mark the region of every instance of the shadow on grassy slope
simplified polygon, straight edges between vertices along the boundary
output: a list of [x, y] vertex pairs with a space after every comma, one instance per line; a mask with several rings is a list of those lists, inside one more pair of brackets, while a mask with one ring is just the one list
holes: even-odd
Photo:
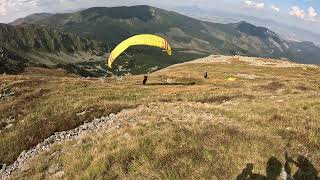
[[[281, 162], [281, 161], [274, 157], [270, 157], [268, 161], [267, 160], [266, 171], [266, 176], [261, 174], [253, 173], [254, 166], [252, 163], [248, 163], [244, 169], [242, 170], [241, 174], [238, 175], [236, 179], [239, 180], [275, 180], [279, 178], [280, 177], [284, 178], [288, 180], [318, 180], [320, 177], [318, 177], [318, 172], [314, 166], [308, 158], [304, 156], [300, 155], [298, 156], [296, 161], [291, 158], [287, 157], [287, 153], [286, 155], [286, 160], [284, 166]], [[296, 166], [297, 169], [295, 173], [292, 173], [292, 165]]]
[[184, 86], [191, 86], [196, 84], [196, 82], [192, 82], [188, 83], [149, 83], [145, 85], [150, 86], [181, 86], [179, 85]]

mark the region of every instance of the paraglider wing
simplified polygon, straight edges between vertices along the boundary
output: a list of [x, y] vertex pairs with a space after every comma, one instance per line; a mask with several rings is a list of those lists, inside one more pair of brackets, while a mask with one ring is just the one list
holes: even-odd
[[158, 36], [149, 34], [141, 34], [143, 35], [138, 35], [131, 37], [126, 40], [122, 42], [118, 45], [116, 47], [111, 53], [108, 60], [108, 65], [111, 69], [113, 61], [123, 52], [128, 48], [131, 46], [142, 45], [157, 47], [164, 49], [167, 53], [168, 55], [172, 55], [172, 51], [170, 46], [168, 42], [164, 39]]

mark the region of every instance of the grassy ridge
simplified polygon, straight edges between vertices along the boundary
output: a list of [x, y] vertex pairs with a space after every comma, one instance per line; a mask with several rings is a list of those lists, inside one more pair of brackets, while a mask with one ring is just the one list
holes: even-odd
[[[9, 163], [24, 149], [56, 131], [71, 128], [85, 121], [123, 109], [133, 109], [126, 116], [122, 116], [118, 120], [121, 125], [119, 129], [112, 127], [100, 133], [88, 135], [76, 140], [56, 145], [48, 152], [42, 154], [28, 164], [26, 169], [15, 173], [14, 177], [18, 179], [24, 177], [55, 178], [55, 173], [49, 172], [57, 163], [65, 178], [80, 177], [97, 179], [116, 178], [170, 178], [175, 179], [196, 178], [205, 179], [213, 177], [225, 179], [234, 179], [249, 161], [255, 164], [254, 172], [265, 174], [266, 161], [273, 156], [283, 161], [283, 152], [288, 151], [291, 156], [295, 157], [299, 154], [306, 155], [318, 170], [320, 162], [319, 146], [320, 138], [318, 133], [320, 112], [319, 89], [319, 70], [308, 68], [277, 68], [251, 66], [234, 61], [230, 64], [188, 64], [163, 70], [150, 74], [149, 86], [140, 86], [142, 76], [128, 76], [121, 80], [112, 78], [85, 80], [72, 77], [68, 78], [60, 77], [51, 78], [47, 77], [41, 82], [41, 77], [1, 76], [1, 84], [20, 84], [19, 90], [28, 87], [30, 92], [18, 93], [0, 105], [0, 111], [7, 117], [14, 102], [22, 114], [11, 128], [2, 131], [0, 135], [1, 161]], [[253, 80], [239, 77], [237, 81], [231, 82], [225, 80], [230, 74], [253, 74], [259, 77]], [[17, 103], [20, 98], [39, 93], [39, 87], [45, 90], [33, 99], [27, 107]], [[91, 111], [81, 119], [76, 114], [85, 110]], [[206, 70], [209, 74], [209, 80], [203, 80], [202, 73]], [[183, 85], [194, 81], [195, 85]], [[168, 83], [168, 79], [179, 84]]]

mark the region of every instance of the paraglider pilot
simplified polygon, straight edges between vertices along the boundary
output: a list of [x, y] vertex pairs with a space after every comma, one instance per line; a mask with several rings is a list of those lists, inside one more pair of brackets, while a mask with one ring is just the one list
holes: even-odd
[[209, 79], [208, 74], [206, 71], [204, 74], [204, 78], [207, 79]]
[[148, 81], [148, 76], [144, 76], [143, 85], [146, 85], [147, 79]]

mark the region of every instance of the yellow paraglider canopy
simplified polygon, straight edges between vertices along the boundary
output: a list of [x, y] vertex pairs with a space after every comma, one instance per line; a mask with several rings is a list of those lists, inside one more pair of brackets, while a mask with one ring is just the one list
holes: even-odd
[[236, 81], [237, 79], [233, 77], [230, 77], [225, 80], [229, 81]]
[[113, 61], [123, 52], [128, 48], [131, 46], [142, 45], [157, 47], [164, 49], [167, 53], [168, 55], [172, 55], [172, 51], [170, 46], [168, 42], [164, 39], [158, 36], [149, 34], [140, 34], [142, 35], [137, 35], [129, 38], [118, 45], [116, 47], [110, 54], [108, 61], [108, 65], [111, 69]]

